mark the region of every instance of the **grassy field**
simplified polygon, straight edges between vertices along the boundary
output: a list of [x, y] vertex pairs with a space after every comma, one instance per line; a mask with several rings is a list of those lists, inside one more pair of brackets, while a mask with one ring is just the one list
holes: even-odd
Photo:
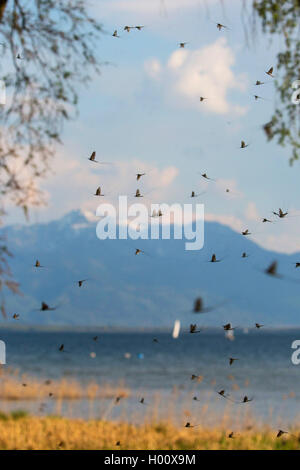
[[0, 414], [0, 450], [41, 450], [45, 449], [54, 450], [110, 450], [121, 449], [164, 450], [252, 450], [264, 449], [269, 450], [295, 450], [300, 448], [300, 440], [295, 430], [278, 438], [276, 436], [276, 431], [265, 428], [246, 430], [236, 433], [233, 438], [229, 438], [230, 429], [206, 429], [201, 427], [193, 428], [179, 428], [167, 423], [147, 424], [136, 426], [125, 423], [94, 420], [89, 421], [54, 417], [32, 417], [20, 412], [15, 412], [9, 415]]

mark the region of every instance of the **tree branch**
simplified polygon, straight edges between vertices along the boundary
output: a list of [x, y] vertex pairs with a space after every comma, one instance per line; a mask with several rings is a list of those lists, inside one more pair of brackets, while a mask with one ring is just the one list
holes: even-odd
[[7, 3], [8, 0], [0, 0], [0, 21], [1, 23], [4, 13]]

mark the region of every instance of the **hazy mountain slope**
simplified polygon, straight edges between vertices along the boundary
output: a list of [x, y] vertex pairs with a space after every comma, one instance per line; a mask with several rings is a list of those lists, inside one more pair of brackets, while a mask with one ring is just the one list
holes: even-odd
[[[270, 325], [300, 325], [300, 270], [293, 268], [295, 257], [266, 251], [244, 237], [217, 223], [207, 222], [205, 226], [205, 247], [200, 251], [184, 251], [184, 240], [150, 240], [140, 241], [124, 240], [100, 241], [95, 234], [96, 224], [87, 221], [81, 213], [73, 212], [59, 220], [48, 223], [29, 226], [12, 226], [5, 229], [10, 249], [14, 254], [12, 269], [24, 293], [23, 297], [9, 296], [7, 302], [8, 312], [21, 314], [20, 322], [39, 324], [150, 326], [170, 325], [175, 318], [181, 318], [187, 324], [193, 321], [201, 324], [220, 325], [226, 320], [243, 327], [258, 321]], [[299, 283], [271, 278], [263, 273], [264, 268], [276, 258], [279, 262], [279, 270], [292, 278], [299, 279]], [[208, 305], [223, 304], [210, 314], [196, 316], [191, 313], [193, 301], [200, 294]], [[60, 305], [55, 312], [37, 312], [42, 299], [51, 305]], [[223, 262], [213, 264], [208, 262], [214, 251]], [[32, 267], [37, 257], [46, 268], [37, 270]], [[148, 255], [134, 256], [135, 247], [141, 247]], [[87, 278], [90, 280], [80, 288], [76, 285], [76, 280]], [[241, 259], [243, 250], [250, 254], [249, 258]]]

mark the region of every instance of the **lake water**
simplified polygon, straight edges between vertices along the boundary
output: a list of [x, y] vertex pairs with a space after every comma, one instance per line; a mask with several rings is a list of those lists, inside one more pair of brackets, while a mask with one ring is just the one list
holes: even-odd
[[[115, 385], [121, 382], [133, 391], [132, 396], [115, 407], [111, 398], [91, 404], [86, 400], [62, 404], [59, 413], [86, 418], [92, 417], [120, 418], [138, 421], [152, 413], [155, 404], [156, 413], [165, 418], [167, 413], [176, 415], [174, 419], [194, 421], [201, 418], [211, 425], [214, 414], [214, 420], [223, 419], [225, 411], [232, 415], [251, 414], [258, 420], [274, 425], [286, 426], [297, 419], [300, 409], [299, 367], [291, 363], [291, 343], [300, 337], [300, 329], [286, 330], [260, 330], [246, 332], [236, 330], [234, 342], [225, 338], [223, 331], [209, 330], [196, 334], [190, 334], [183, 330], [178, 339], [173, 339], [170, 333], [145, 332], [104, 332], [97, 330], [90, 332], [10, 331], [1, 329], [0, 337], [7, 345], [7, 367], [18, 369], [23, 373], [45, 379], [69, 378], [77, 380], [84, 384], [94, 381], [100, 384], [109, 383]], [[1, 403], [2, 408], [25, 408], [34, 413], [40, 404], [23, 402], [15, 403]], [[234, 403], [221, 397], [216, 393], [223, 388], [234, 402], [239, 402], [244, 395], [254, 399], [251, 403], [244, 404]], [[58, 413], [53, 402], [46, 403], [44, 413]], [[191, 379], [192, 374], [204, 376], [201, 383]], [[239, 358], [233, 365], [229, 365], [229, 357]], [[140, 404], [138, 399], [145, 396], [145, 405]], [[62, 343], [66, 352], [57, 351]], [[90, 357], [90, 353], [95, 353], [95, 358]], [[92, 340], [96, 334], [99, 340]], [[196, 395], [198, 400], [192, 400]]]

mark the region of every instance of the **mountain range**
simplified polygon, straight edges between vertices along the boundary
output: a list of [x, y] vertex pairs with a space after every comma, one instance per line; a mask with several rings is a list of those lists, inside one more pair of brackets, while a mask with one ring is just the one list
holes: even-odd
[[[89, 220], [81, 211], [74, 211], [57, 220], [41, 224], [7, 226], [4, 231], [9, 249], [13, 254], [10, 264], [14, 279], [20, 283], [21, 296], [6, 293], [6, 308], [9, 314], [9, 322], [16, 321], [11, 319], [13, 312], [21, 315], [17, 323], [26, 325], [53, 325], [123, 327], [163, 327], [172, 325], [175, 319], [180, 319], [187, 324], [196, 323], [200, 325], [219, 326], [229, 322], [238, 327], [251, 327], [256, 322], [269, 326], [287, 326], [300, 325], [300, 272], [293, 266], [298, 254], [288, 255], [265, 250], [246, 237], [242, 236], [226, 226], [213, 222], [205, 222], [205, 247], [199, 251], [185, 251], [183, 240], [99, 240], [96, 236], [96, 222]], [[197, 315], [193, 313], [193, 303], [197, 296], [202, 296], [205, 306], [213, 308], [209, 313]], [[283, 278], [268, 277], [264, 271], [273, 260], [278, 260], [278, 268]], [[38, 311], [42, 301], [58, 308], [53, 311]], [[211, 254], [215, 252], [220, 262], [210, 263]], [[38, 258], [43, 268], [34, 268], [34, 263]], [[135, 248], [141, 248], [145, 252], [135, 256]], [[87, 279], [80, 288], [77, 280]], [[242, 259], [243, 251], [249, 256]]]

